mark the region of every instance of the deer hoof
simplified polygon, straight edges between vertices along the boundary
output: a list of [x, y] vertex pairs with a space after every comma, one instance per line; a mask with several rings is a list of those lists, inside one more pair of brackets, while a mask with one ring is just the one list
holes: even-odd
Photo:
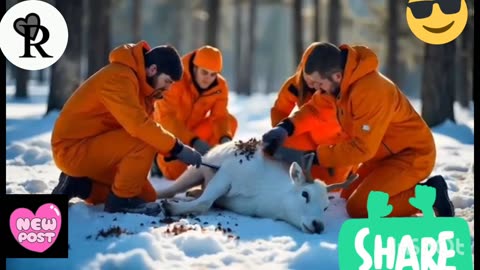
[[161, 207], [163, 212], [166, 217], [172, 216], [171, 205], [167, 200], [162, 200], [160, 204]]

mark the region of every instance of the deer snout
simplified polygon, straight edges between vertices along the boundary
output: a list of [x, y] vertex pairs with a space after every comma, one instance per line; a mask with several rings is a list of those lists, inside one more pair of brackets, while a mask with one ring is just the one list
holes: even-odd
[[323, 222], [314, 220], [312, 222], [312, 226], [315, 232], [319, 234], [323, 232], [324, 228], [324, 226]]

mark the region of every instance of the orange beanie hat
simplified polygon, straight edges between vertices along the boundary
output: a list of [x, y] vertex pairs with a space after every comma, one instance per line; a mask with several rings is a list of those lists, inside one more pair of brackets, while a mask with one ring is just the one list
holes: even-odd
[[214, 47], [210, 46], [207, 45], [200, 48], [196, 51], [195, 57], [193, 62], [196, 66], [213, 71], [219, 73], [221, 72], [222, 68], [222, 56], [220, 50]]

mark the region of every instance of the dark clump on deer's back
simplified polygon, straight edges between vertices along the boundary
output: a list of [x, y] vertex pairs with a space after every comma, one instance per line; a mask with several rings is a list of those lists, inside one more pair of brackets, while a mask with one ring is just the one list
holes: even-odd
[[254, 138], [253, 138], [245, 142], [241, 140], [235, 142], [235, 156], [241, 155], [245, 157], [248, 161], [252, 158], [255, 153], [257, 149], [257, 146], [262, 142]]

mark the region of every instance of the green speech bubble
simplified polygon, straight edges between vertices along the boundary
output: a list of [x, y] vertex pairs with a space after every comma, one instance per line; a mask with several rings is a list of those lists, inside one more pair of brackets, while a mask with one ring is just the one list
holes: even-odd
[[354, 269], [410, 269], [414, 270], [433, 269], [442, 269], [451, 270], [455, 269], [468, 270], [473, 269], [470, 231], [467, 223], [463, 218], [449, 217], [436, 218], [433, 209], [436, 194], [434, 188], [418, 185], [415, 190], [416, 196], [409, 199], [410, 204], [422, 211], [424, 217], [383, 218], [392, 212], [392, 206], [388, 204], [389, 195], [383, 192], [373, 191], [369, 194], [367, 205], [368, 219], [349, 219], [342, 226], [339, 237], [339, 264], [341, 270]]

